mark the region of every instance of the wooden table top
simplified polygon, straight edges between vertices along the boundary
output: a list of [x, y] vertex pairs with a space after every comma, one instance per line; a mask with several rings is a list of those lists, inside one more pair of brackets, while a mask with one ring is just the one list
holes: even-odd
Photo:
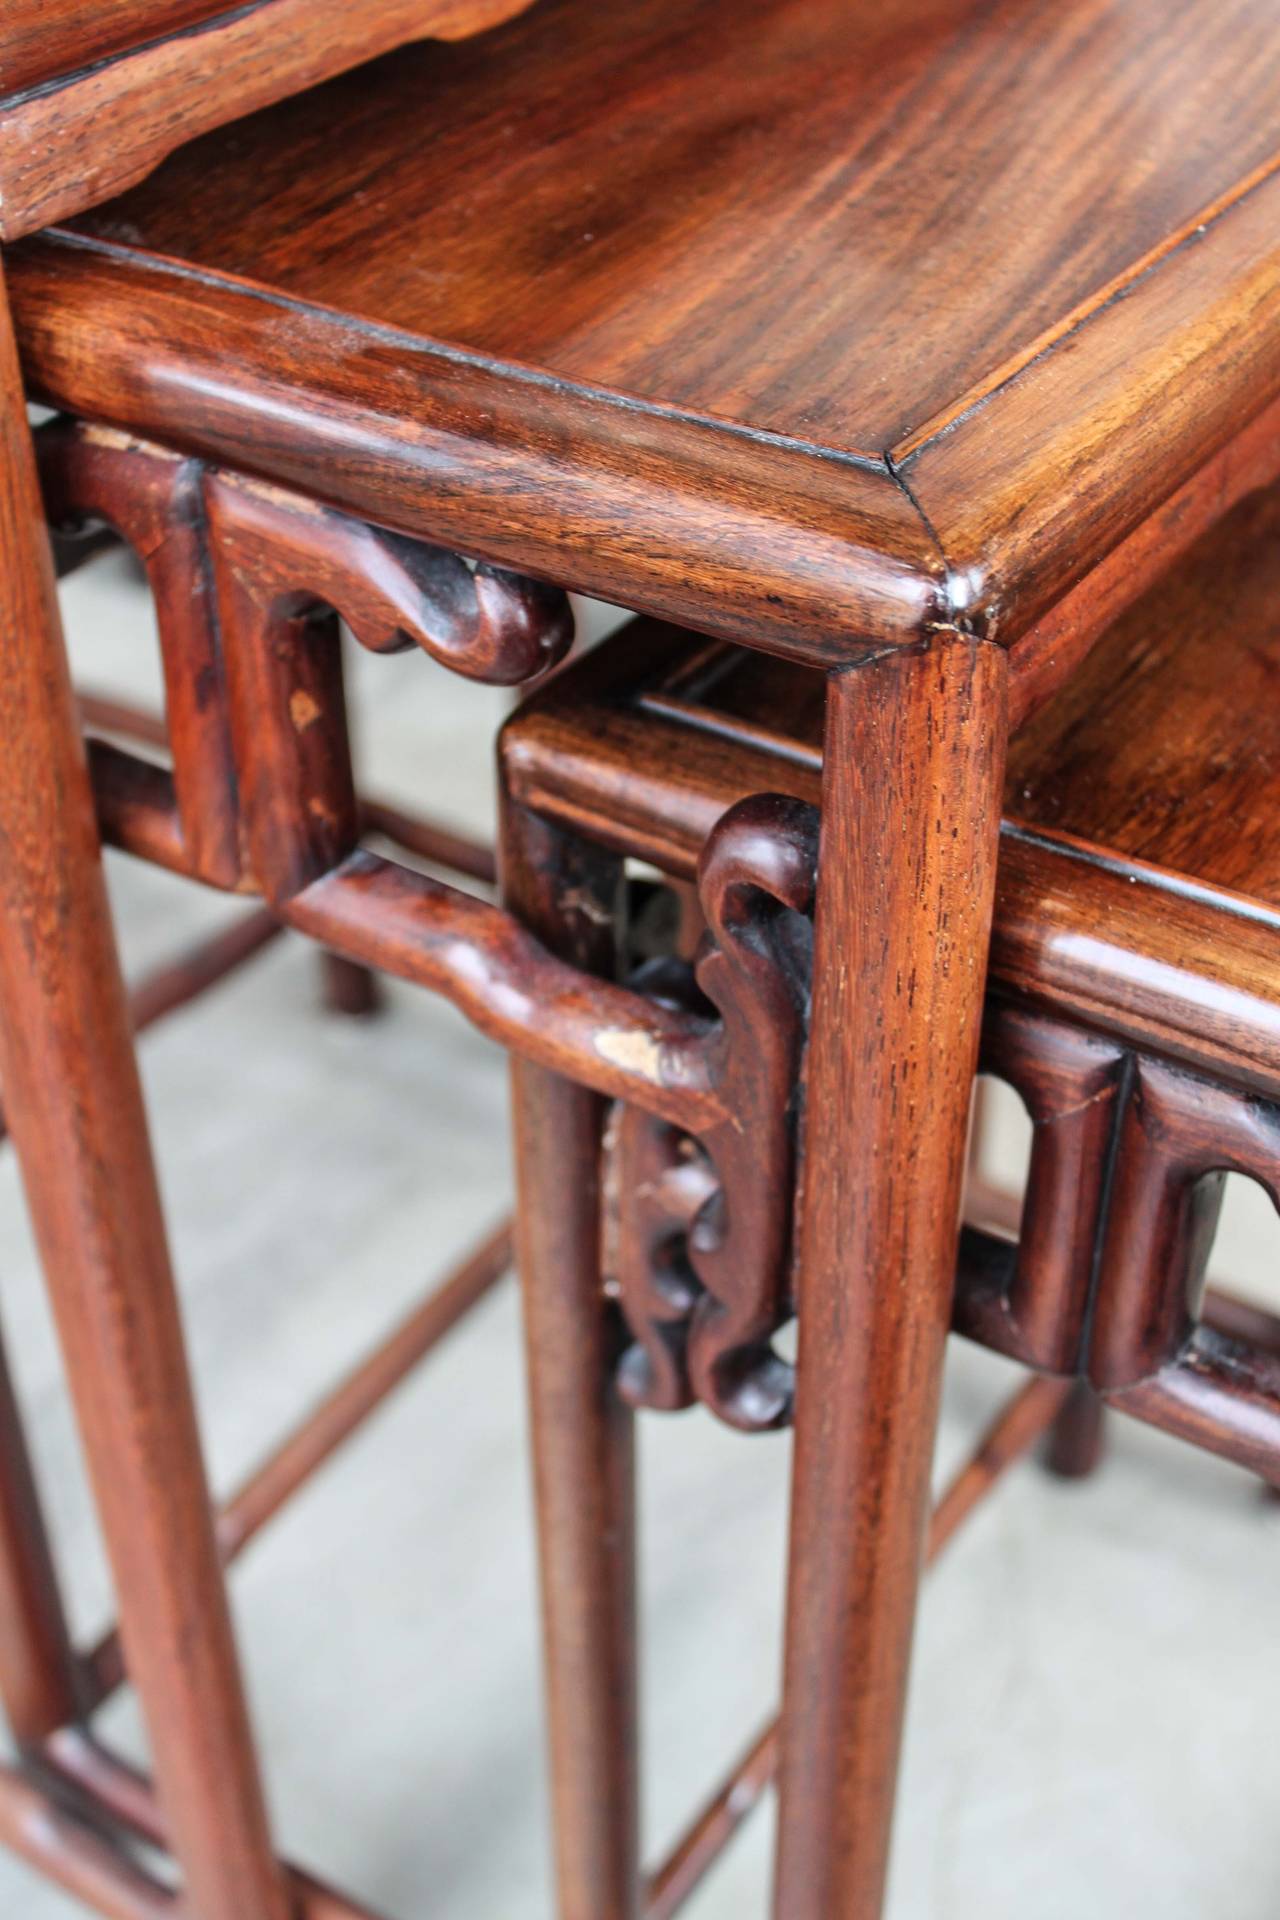
[[452, 37], [482, 30], [529, 4], [531, 0], [4, 0], [0, 12], [0, 241], [12, 240], [106, 198], [138, 181], [181, 142], [421, 35]]
[[[557, 553], [573, 582], [714, 628], [727, 595], [766, 645], [828, 658], [858, 640], [898, 641], [948, 621], [1014, 645], [1030, 669], [1063, 644], [1063, 622], [1035, 631], [1072, 586], [1263, 414], [1280, 392], [1280, 38], [1271, 0], [660, 0], [547, 0], [479, 40], [415, 46], [186, 148], [138, 189], [14, 259], [14, 303], [35, 381], [58, 400], [98, 400], [107, 416], [229, 451], [235, 402], [229, 352], [210, 365], [220, 332], [248, 389], [292, 384], [289, 428], [276, 410], [269, 467], [280, 478], [297, 472], [291, 433], [327, 424], [332, 495], [404, 522], [430, 441], [435, 480], [505, 500], [444, 511], [441, 535], [536, 569]], [[97, 328], [98, 374], [86, 369], [95, 301], [119, 321], [128, 300], [166, 326], [163, 377], [132, 376]], [[1276, 457], [1268, 430], [1217, 486], [1229, 497]], [[504, 469], [457, 453], [469, 420]], [[385, 484], [354, 472], [353, 436], [362, 431]], [[405, 438], [387, 420], [394, 394], [419, 431]]]
[[[1227, 1065], [1275, 1095], [1280, 1086], [1280, 701], [1280, 486], [1250, 496], [1196, 543], [1110, 627], [1073, 679], [1010, 746], [991, 967], [995, 982], [1213, 1069]], [[564, 670], [509, 723], [503, 740], [507, 780], [520, 800], [590, 838], [690, 878], [716, 820], [741, 797], [770, 790], [820, 802], [824, 688], [817, 672], [643, 620]]]

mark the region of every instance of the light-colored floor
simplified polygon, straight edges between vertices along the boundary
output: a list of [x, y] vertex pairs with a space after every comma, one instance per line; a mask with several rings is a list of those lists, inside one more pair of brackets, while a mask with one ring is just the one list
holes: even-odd
[[[928, 1587], [917, 1659], [895, 1864], [892, 1920], [1272, 1919], [1280, 1908], [1280, 1846], [1276, 1826], [1280, 1668], [1273, 1649], [1280, 1515], [1244, 1476], [1139, 1429], [1116, 1427], [1110, 1463], [1092, 1485], [1067, 1487], [1021, 1467], [954, 1545]], [[517, 1303], [507, 1281], [245, 1558], [232, 1585], [276, 1821], [288, 1851], [401, 1920], [549, 1920], [550, 1907]], [[146, 1036], [142, 1055], [215, 1483], [222, 1488], [502, 1209], [509, 1187], [502, 1060], [444, 1007], [398, 988], [382, 1021], [346, 1023], [318, 1011], [311, 955], [289, 939], [206, 1000]], [[766, 1713], [776, 1688], [787, 1441], [740, 1439], [694, 1415], [645, 1421], [642, 1444], [647, 1830], [656, 1851]], [[461, 685], [416, 656], [359, 662], [357, 699], [380, 784], [478, 826], [490, 815], [487, 739], [502, 699]], [[78, 1625], [89, 1636], [109, 1615], [109, 1592], [9, 1154], [0, 1158], [0, 1297]], [[81, 678], [136, 691], [152, 684], [145, 601], [120, 559], [108, 556], [65, 589]], [[225, 917], [227, 903], [113, 860], [111, 881], [131, 973]], [[758, 1816], [688, 1911], [692, 1920], [764, 1917], [770, 1821]], [[939, 1466], [952, 1465], [1012, 1379], [1003, 1362], [954, 1346]], [[1218, 1268], [1268, 1288], [1280, 1240], [1265, 1207], [1249, 1194], [1234, 1207]], [[0, 1858], [0, 1915], [53, 1920], [79, 1912], [18, 1865]], [[127, 1695], [107, 1715], [111, 1733], [135, 1747], [141, 1736]]]

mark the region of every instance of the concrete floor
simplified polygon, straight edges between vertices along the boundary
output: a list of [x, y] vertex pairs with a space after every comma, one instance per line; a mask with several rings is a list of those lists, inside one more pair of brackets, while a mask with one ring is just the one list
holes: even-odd
[[[959, 1538], [928, 1587], [917, 1657], [891, 1904], [892, 1920], [1271, 1919], [1280, 1908], [1280, 1849], [1275, 1840], [1280, 1673], [1269, 1634], [1280, 1567], [1280, 1514], [1245, 1476], [1134, 1426], [1117, 1427], [1107, 1469], [1089, 1486], [1062, 1486], [1023, 1466]], [[401, 1920], [547, 1920], [551, 1916], [517, 1306], [508, 1280], [252, 1549], [234, 1573], [233, 1594], [277, 1825], [287, 1851]], [[392, 989], [387, 1017], [365, 1025], [319, 1012], [311, 955], [290, 938], [206, 1000], [147, 1035], [141, 1050], [214, 1479], [222, 1488], [502, 1210], [509, 1189], [503, 1063], [448, 1010], [409, 990]], [[776, 1690], [787, 1440], [744, 1441], [694, 1414], [642, 1425], [647, 1836], [656, 1852], [766, 1713]], [[110, 1616], [109, 1590], [10, 1157], [0, 1158], [0, 1297], [77, 1625], [88, 1637]], [[490, 815], [488, 740], [502, 699], [451, 680], [417, 656], [358, 662], [358, 704], [379, 786], [481, 827]], [[154, 684], [146, 601], [122, 558], [107, 556], [64, 590], [81, 679], [136, 692]], [[224, 919], [228, 903], [113, 859], [111, 882], [131, 974]], [[762, 1920], [767, 1908], [768, 1816], [758, 1816], [688, 1910], [691, 1920]], [[952, 1466], [1012, 1380], [1003, 1362], [954, 1346], [938, 1470]], [[1217, 1266], [1237, 1281], [1272, 1290], [1280, 1232], [1257, 1193], [1235, 1195]], [[0, 1915], [62, 1920], [81, 1910], [0, 1858]], [[112, 1736], [145, 1751], [127, 1695], [105, 1715]], [[1005, 1115], [996, 1157], [1017, 1157], [1017, 1126]]]

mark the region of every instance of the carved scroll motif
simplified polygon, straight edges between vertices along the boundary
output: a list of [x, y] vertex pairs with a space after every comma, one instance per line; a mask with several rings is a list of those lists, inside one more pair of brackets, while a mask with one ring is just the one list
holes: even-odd
[[711, 1073], [727, 1118], [697, 1139], [627, 1109], [614, 1117], [610, 1156], [613, 1280], [635, 1340], [621, 1362], [619, 1389], [632, 1404], [669, 1409], [701, 1401], [733, 1426], [757, 1432], [785, 1424], [791, 1415], [793, 1367], [774, 1350], [773, 1337], [789, 1316], [788, 1264], [800, 1071], [810, 983], [817, 820], [815, 809], [788, 798], [762, 796], [739, 803], [722, 819], [707, 843], [699, 874], [700, 895], [709, 930], [695, 968], [696, 992], [721, 1015], [711, 1040]]

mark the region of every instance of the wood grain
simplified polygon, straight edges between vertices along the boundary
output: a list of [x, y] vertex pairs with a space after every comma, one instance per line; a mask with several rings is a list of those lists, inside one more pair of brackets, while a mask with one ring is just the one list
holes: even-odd
[[1070, 834], [1210, 886], [1247, 896], [1280, 914], [1280, 722], [1280, 488], [1254, 494], [1201, 542], [1152, 595], [1123, 615], [1054, 701], [1027, 726], [1011, 747], [1006, 807], [1022, 825]]
[[620, 0], [594, 10], [554, 0], [492, 35], [458, 46], [421, 45], [190, 148], [127, 200], [77, 223], [82, 230], [278, 288], [299, 299], [641, 397], [876, 459], [994, 374], [1007, 381], [1061, 327], [1093, 307], [1277, 155], [1280, 59], [1268, 0], [1074, 0], [1055, 6], [1010, 0], [884, 0], [873, 8], [826, 0]]
[[913, 639], [940, 608], [941, 570], [932, 538], [883, 463], [817, 460], [802, 447], [525, 368], [495, 368], [483, 357], [109, 245], [59, 234], [13, 249], [13, 301], [32, 387], [57, 406], [267, 478], [375, 523], [644, 610], [827, 661], [865, 650], [867, 633]]
[[[517, 1055], [511, 1069], [517, 1184], [517, 1261], [522, 1289], [538, 1543], [558, 1920], [640, 1920], [640, 1834], [634, 1417], [613, 1386], [625, 1334], [615, 1307], [605, 1299], [600, 1270], [600, 1103], [583, 1087]], [[504, 801], [499, 829], [504, 902], [563, 961], [607, 975], [613, 969], [621, 868]]]
[[0, 1699], [11, 1735], [22, 1753], [32, 1753], [48, 1736], [83, 1712], [84, 1694], [74, 1656], [32, 1465], [5, 1350], [0, 1343]]
[[954, 635], [920, 651], [896, 650], [830, 679], [814, 960], [814, 997], [803, 1118], [796, 1299], [799, 1328], [775, 1913], [795, 1920], [876, 1914], [882, 1901], [944, 1348], [950, 1316], [968, 1113], [976, 1058], [994, 887], [1004, 735], [1005, 657], [992, 645]]
[[9, 0], [5, 14], [3, 42], [0, 46], [0, 93], [7, 94], [69, 74], [226, 11], [228, 0]]
[[[1242, 1077], [1262, 1093], [1280, 1090], [1280, 989], [1273, 960], [1280, 917], [1279, 711], [1273, 692], [1280, 661], [1280, 490], [1248, 495], [1117, 619], [1062, 694], [1029, 723], [1010, 749], [991, 962], [996, 984], [1137, 1043], [1156, 1046], [1204, 1070]], [[573, 668], [509, 724], [504, 742], [509, 779], [524, 802], [576, 830], [687, 878], [716, 819], [748, 793], [779, 790], [814, 803], [821, 797], [821, 681], [818, 675], [755, 653], [696, 643], [672, 628], [642, 621]]]
[[1070, 647], [1048, 634], [1014, 665], [1045, 698], [1113, 612], [1133, 567], [1106, 574], [1105, 561], [1280, 395], [1280, 52], [1267, 0], [1071, 0], [908, 0], [852, 11], [839, 0], [748, 0], [727, 31], [718, 0], [626, 0], [586, 17], [567, 0], [549, 0], [488, 36], [404, 51], [202, 141], [68, 236], [37, 241], [14, 262], [15, 299], [31, 378], [56, 403], [305, 488], [364, 516], [714, 632], [826, 662], [954, 622], [1012, 647], [1073, 592]]
[[182, 141], [423, 34], [449, 38], [492, 25], [530, 0], [382, 0], [373, 8], [358, 0], [253, 0], [239, 5], [220, 0], [143, 0], [142, 6], [91, 0], [7, 0], [0, 57], [0, 241], [57, 221], [138, 181]]
[[112, 934], [88, 778], [76, 723], [18, 369], [0, 281], [0, 729], [8, 747], [0, 763], [0, 1062], [6, 1104], [121, 1605], [123, 1628], [191, 1896], [213, 1920], [285, 1919], [285, 1897], [274, 1863], [214, 1540], [198, 1432], [126, 1004]]
[[1131, 283], [947, 428], [895, 460], [897, 470], [935, 529], [951, 575], [970, 584], [974, 619], [994, 638], [1015, 639], [1278, 397], [1280, 381], [1280, 173], [1270, 172]]

